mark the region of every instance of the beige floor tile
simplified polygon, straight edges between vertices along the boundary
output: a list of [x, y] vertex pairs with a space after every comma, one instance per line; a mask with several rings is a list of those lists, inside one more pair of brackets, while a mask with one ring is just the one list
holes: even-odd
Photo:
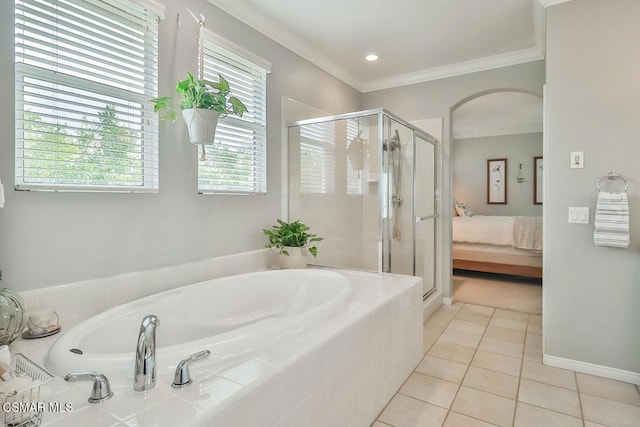
[[517, 331], [512, 329], [508, 329], [492, 326], [488, 326], [484, 335], [486, 337], [493, 338], [516, 343], [520, 344], [524, 344], [525, 336], [525, 331]]
[[443, 332], [441, 331], [434, 331], [430, 330], [428, 331], [424, 329], [423, 330], [423, 339], [430, 339], [437, 340], [441, 334]]
[[538, 358], [538, 357], [542, 358], [542, 346], [534, 345], [525, 345], [524, 352], [525, 356], [529, 356]]
[[370, 427], [389, 427], [389, 424], [383, 423], [379, 421], [377, 421]]
[[521, 375], [524, 378], [540, 382], [565, 388], [573, 390], [577, 390], [575, 377], [575, 373], [573, 371], [552, 367], [545, 366], [539, 363], [527, 360], [524, 360]]
[[447, 414], [447, 410], [437, 406], [415, 399], [403, 395], [397, 394], [391, 401], [380, 416], [379, 420], [395, 427], [437, 426], [442, 425]]
[[468, 321], [460, 319], [456, 317], [451, 322], [447, 328], [463, 332], [482, 336], [485, 331], [485, 325], [475, 322]]
[[459, 331], [451, 328], [447, 328], [441, 335], [438, 340], [442, 341], [447, 342], [464, 346], [473, 348], [477, 348], [479, 343], [481, 339], [481, 335], [477, 335]]
[[[635, 385], [614, 380], [580, 373], [576, 373], [580, 394], [584, 393], [636, 406], [640, 406], [640, 394], [636, 388]], [[638, 424], [640, 425], [640, 419]]]
[[447, 315], [442, 315], [435, 313], [425, 321], [423, 325], [423, 329], [431, 329], [433, 330], [438, 329], [441, 331], [445, 329], [446, 327], [454, 317], [453, 314]]
[[533, 314], [529, 314], [528, 316], [528, 320], [529, 326], [536, 326], [542, 328], [542, 317], [541, 315]]
[[436, 338], [423, 338], [423, 354], [426, 354], [430, 349], [436, 341]]
[[514, 427], [582, 427], [582, 420], [578, 418], [573, 417], [553, 411], [530, 405], [522, 402], [518, 402], [516, 411]]
[[542, 336], [539, 334], [528, 332], [527, 331], [525, 345], [528, 346], [533, 346], [542, 348]]
[[610, 400], [605, 399], [587, 394], [580, 394], [585, 420], [613, 427], [637, 427], [640, 423], [640, 407]]
[[468, 364], [456, 362], [438, 357], [434, 357], [429, 355], [426, 355], [415, 370], [421, 373], [445, 380], [457, 383], [461, 382], [468, 368]]
[[525, 346], [524, 360], [526, 360], [537, 363], [542, 364], [543, 362], [543, 357], [541, 353], [542, 352], [534, 352], [534, 354], [528, 354]]
[[522, 322], [528, 322], [528, 317], [529, 317], [527, 313], [510, 310], [501, 309], [497, 308], [493, 314], [494, 318], [502, 318], [516, 320]]
[[522, 321], [511, 319], [505, 318], [493, 317], [488, 325], [492, 326], [515, 330], [520, 331], [526, 331], [527, 325], [527, 321]]
[[461, 313], [473, 313], [491, 316], [495, 312], [495, 308], [491, 307], [475, 305], [471, 304], [464, 304], [464, 305], [461, 310]]
[[489, 315], [479, 313], [469, 312], [462, 310], [454, 317], [458, 319], [478, 323], [485, 325], [487, 325], [491, 319], [491, 316]]
[[585, 420], [584, 427], [608, 427], [606, 426], [601, 424], [595, 423], [588, 421]]
[[442, 341], [437, 341], [430, 349], [428, 353], [433, 356], [439, 357], [462, 363], [469, 363], [473, 357], [476, 349]]
[[516, 401], [470, 388], [461, 387], [451, 409], [456, 412], [501, 426], [510, 426], [512, 425]]
[[496, 424], [492, 424], [454, 412], [450, 412], [447, 417], [447, 418], [443, 427], [492, 427]]
[[458, 389], [457, 384], [422, 374], [413, 372], [409, 377], [399, 391], [399, 393], [448, 409], [451, 405]]
[[541, 326], [538, 326], [529, 324], [527, 327], [527, 332], [534, 333], [542, 335], [543, 331]]
[[474, 366], [471, 366], [464, 379], [463, 384], [465, 386], [494, 394], [511, 399], [515, 399], [517, 394], [519, 380], [518, 377]]
[[471, 363], [472, 366], [476, 366], [500, 372], [511, 375], [518, 376], [520, 375], [521, 363], [520, 359], [494, 353], [478, 350], [475, 355]]
[[522, 358], [524, 345], [521, 344], [510, 342], [488, 337], [483, 337], [478, 348], [481, 350], [505, 355], [516, 358]]
[[436, 311], [436, 315], [437, 313], [444, 314], [453, 313], [454, 315], [460, 311], [463, 308], [464, 304], [460, 303], [455, 303], [451, 305], [448, 305], [444, 304]]
[[581, 417], [580, 403], [577, 392], [562, 388], [525, 379], [521, 379], [518, 400], [527, 403], [544, 408], [560, 412], [572, 416]]

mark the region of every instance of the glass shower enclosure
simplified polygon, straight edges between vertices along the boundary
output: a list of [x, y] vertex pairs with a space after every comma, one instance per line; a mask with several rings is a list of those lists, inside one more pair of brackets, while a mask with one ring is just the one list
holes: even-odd
[[288, 220], [300, 220], [311, 227], [312, 232], [324, 238], [318, 245], [318, 255], [313, 264], [370, 271], [415, 275], [423, 278], [425, 299], [435, 288], [435, 253], [437, 210], [436, 199], [436, 149], [437, 139], [384, 109], [376, 109], [296, 122], [288, 127]]

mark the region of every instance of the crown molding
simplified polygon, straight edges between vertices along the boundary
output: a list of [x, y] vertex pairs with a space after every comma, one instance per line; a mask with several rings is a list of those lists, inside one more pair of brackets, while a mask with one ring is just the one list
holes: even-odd
[[[217, 7], [276, 42], [363, 93], [440, 79], [519, 64], [544, 59], [545, 55], [544, 49], [545, 41], [544, 9], [534, 11], [535, 27], [535, 47], [462, 62], [376, 80], [364, 81], [347, 71], [326, 55], [322, 54], [309, 43], [273, 20], [264, 15], [259, 14], [245, 3], [234, 0], [208, 0], [209, 3]], [[538, 0], [541, 4], [555, 2], [569, 1], [571, 0]]]
[[554, 5], [571, 1], [573, 0], [538, 0], [541, 5], [546, 8]]
[[208, 0], [208, 2], [221, 9], [232, 16], [305, 59], [356, 89], [362, 92], [363, 85], [362, 81], [338, 65], [326, 55], [322, 54], [316, 49], [298, 36], [264, 15], [257, 14], [255, 10], [250, 7], [245, 3], [232, 0]]
[[439, 67], [432, 68], [420, 71], [367, 82], [363, 85], [363, 92], [368, 92], [413, 84], [435, 80], [472, 73], [544, 59], [544, 54], [541, 47], [531, 48], [498, 55], [491, 56]]

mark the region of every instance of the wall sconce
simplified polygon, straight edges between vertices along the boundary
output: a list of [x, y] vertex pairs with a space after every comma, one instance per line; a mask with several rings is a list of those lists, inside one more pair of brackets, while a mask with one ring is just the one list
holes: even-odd
[[522, 183], [524, 180], [524, 174], [522, 168], [522, 163], [520, 163], [519, 166], [519, 171], [517, 172], [516, 179], [518, 183]]

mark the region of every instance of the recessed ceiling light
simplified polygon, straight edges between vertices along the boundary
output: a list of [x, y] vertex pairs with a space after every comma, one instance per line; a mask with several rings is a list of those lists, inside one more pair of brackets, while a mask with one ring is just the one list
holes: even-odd
[[379, 58], [379, 56], [375, 54], [371, 53], [373, 54], [368, 54], [365, 58], [367, 61], [372, 62], [377, 61]]

